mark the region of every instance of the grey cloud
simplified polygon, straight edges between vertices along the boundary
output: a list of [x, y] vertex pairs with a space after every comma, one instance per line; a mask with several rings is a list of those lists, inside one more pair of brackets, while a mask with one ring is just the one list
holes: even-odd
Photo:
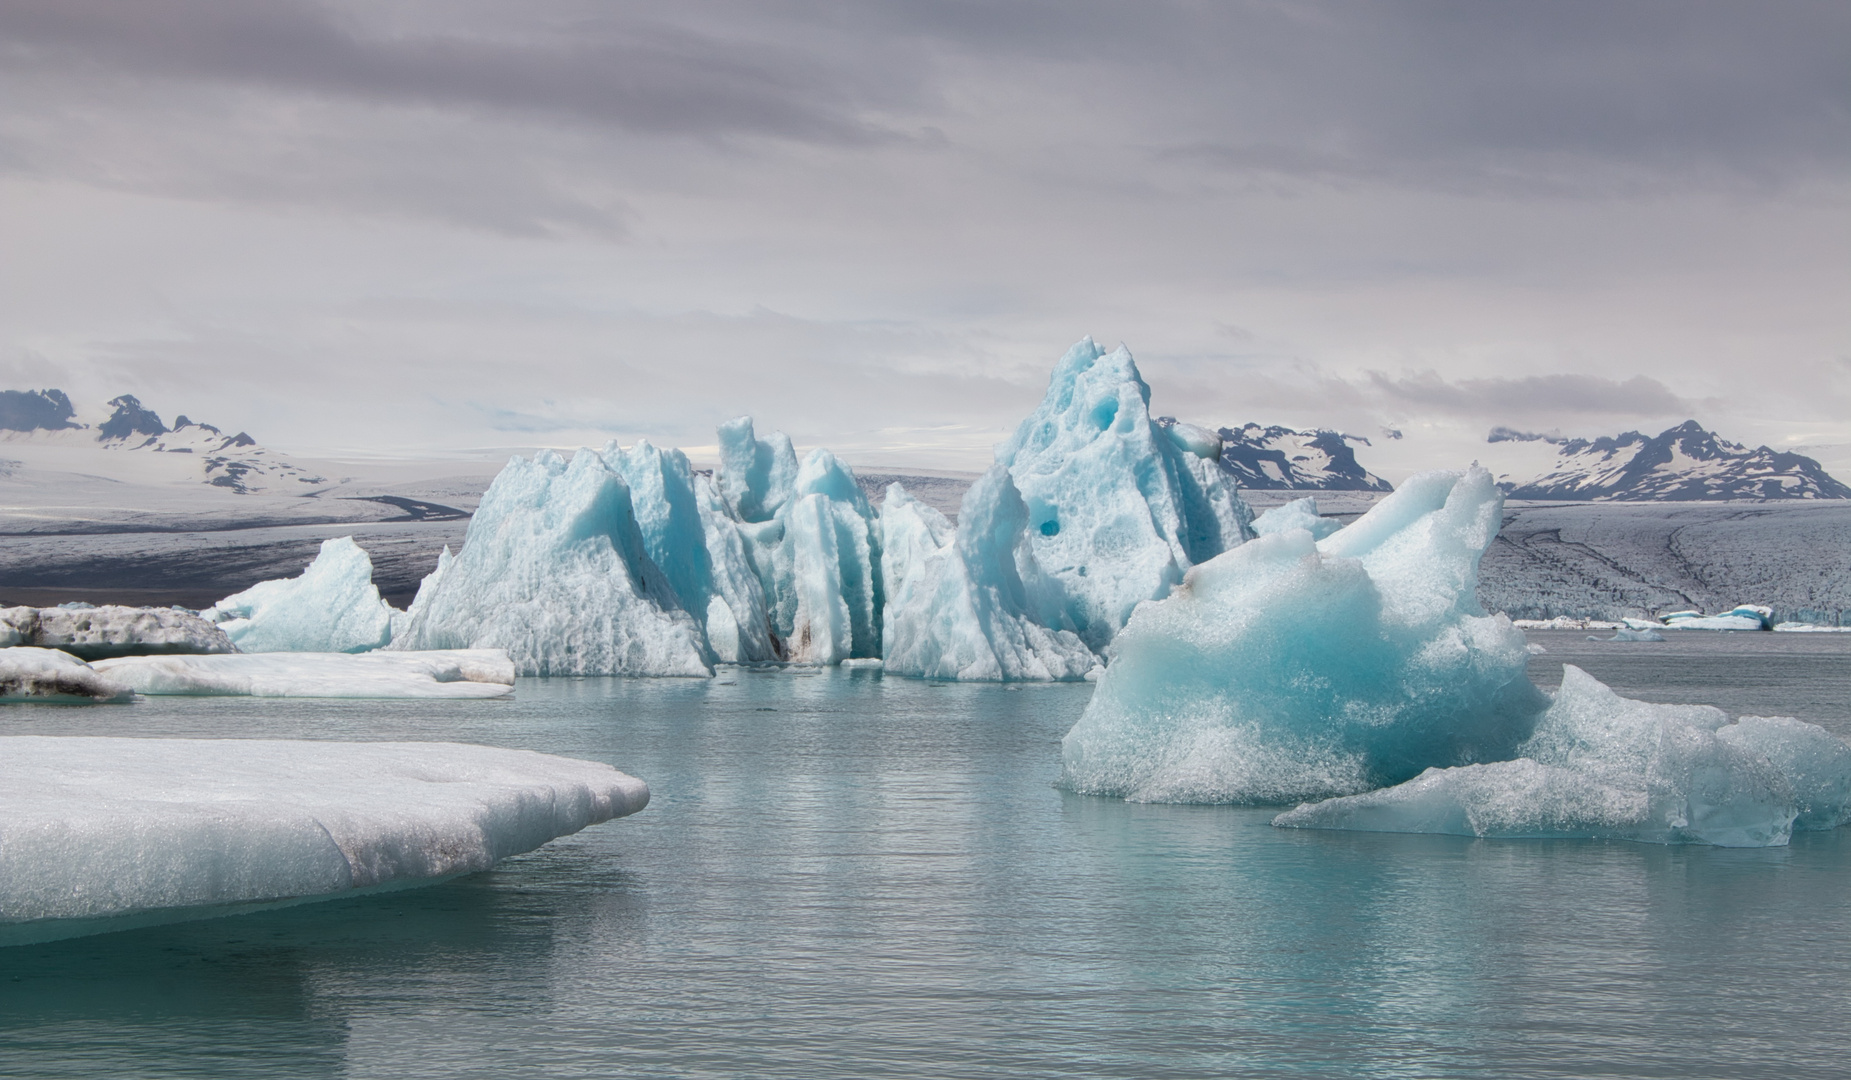
[[1369, 373], [1369, 384], [1393, 400], [1409, 406], [1462, 415], [1583, 413], [1615, 415], [1658, 416], [1690, 411], [1691, 405], [1656, 379], [1638, 375], [1622, 381], [1575, 374], [1555, 374], [1508, 378], [1469, 378], [1451, 382], [1430, 371], [1396, 378], [1380, 372]]
[[489, 37], [451, 32], [441, 8], [415, 31], [382, 32], [320, 3], [256, 0], [227, 4], [198, 0], [141, 0], [127, 4], [93, 0], [5, 0], [0, 5], [0, 39], [12, 61], [86, 64], [100, 73], [174, 77], [256, 84], [320, 95], [422, 105], [501, 108], [585, 120], [656, 133], [711, 135], [760, 134], [807, 141], [858, 143], [888, 136], [865, 116], [864, 102], [886, 100], [902, 80], [888, 67], [879, 82], [856, 76], [851, 67], [766, 40], [730, 40], [641, 14], [662, 9], [620, 4], [595, 21], [550, 26], [537, 17], [521, 32]]

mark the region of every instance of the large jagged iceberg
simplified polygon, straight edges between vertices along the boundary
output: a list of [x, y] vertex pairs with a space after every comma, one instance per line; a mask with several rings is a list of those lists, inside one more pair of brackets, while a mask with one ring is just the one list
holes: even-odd
[[487, 490], [470, 524], [461, 553], [441, 556], [438, 567], [424, 582], [391, 647], [416, 651], [490, 648], [508, 651], [520, 673], [531, 675], [710, 675], [714, 658], [699, 622], [685, 610], [668, 579], [647, 553], [628, 485], [600, 453], [581, 449], [569, 463], [551, 450], [511, 460]]
[[372, 580], [373, 569], [369, 556], [349, 537], [325, 539], [314, 561], [297, 577], [264, 581], [218, 602], [206, 613], [242, 652], [361, 652], [381, 648], [392, 639], [394, 609], [383, 600]]
[[479, 870], [592, 824], [641, 810], [649, 800], [646, 784], [607, 765], [525, 751], [447, 743], [357, 743], [263, 740], [194, 740], [17, 736], [0, 738], [0, 944], [20, 944], [428, 883]]
[[1054, 369], [1044, 401], [996, 451], [1028, 509], [1029, 540], [1038, 563], [1060, 588], [1064, 619], [1093, 650], [1103, 650], [1141, 602], [1164, 597], [1189, 568], [1239, 545], [1250, 534], [1251, 515], [1227, 473], [1218, 466], [1219, 438], [1189, 425], [1158, 426], [1149, 415], [1149, 390], [1125, 347], [1107, 354], [1088, 337], [1071, 348]]
[[131, 687], [97, 670], [83, 660], [62, 651], [31, 646], [0, 647], [0, 703], [37, 702], [73, 703], [126, 702], [132, 698]]
[[1660, 705], [1624, 699], [1576, 667], [1566, 665], [1561, 689], [1514, 760], [1430, 770], [1399, 786], [1301, 806], [1276, 818], [1278, 826], [1509, 837], [1583, 837], [1728, 846], [1784, 845], [1793, 829], [1832, 829], [1851, 819], [1851, 746], [1819, 727], [1792, 719], [1746, 717], [1732, 724], [1724, 712], [1710, 706]]
[[851, 658], [875, 658], [881, 655], [881, 617], [884, 608], [880, 534], [875, 512], [847, 467], [826, 450], [813, 450], [799, 466], [789, 439], [781, 433], [759, 440], [750, 419], [742, 416], [719, 429], [721, 460], [719, 487], [738, 522], [737, 531], [760, 583], [777, 657], [799, 663], [832, 664]]
[[95, 670], [103, 676], [144, 695], [285, 697], [302, 698], [488, 698], [508, 696], [513, 691], [515, 672], [509, 656], [499, 649], [416, 652], [384, 651], [360, 654], [332, 653], [264, 653], [225, 655], [128, 657], [96, 662]]
[[1502, 615], [1486, 616], [1475, 601], [1476, 565], [1499, 527], [1502, 499], [1488, 471], [1473, 469], [1417, 475], [1346, 528], [1318, 542], [1303, 528], [1263, 536], [1191, 569], [1180, 588], [1164, 602], [1140, 605], [1113, 645], [1115, 654], [1083, 716], [1063, 742], [1063, 785], [1073, 790], [1145, 801], [1273, 803], [1354, 793], [1409, 779], [1428, 767], [1507, 759], [1547, 702], [1526, 678], [1526, 639]]
[[1070, 629], [1058, 628], [1064, 616], [1063, 594], [1041, 571], [1027, 538], [1028, 508], [1000, 463], [982, 476], [964, 497], [955, 534], [942, 514], [910, 497], [898, 483], [890, 486], [882, 509], [883, 563], [889, 591], [885, 620], [885, 672], [955, 680], [1057, 680], [1081, 678], [1098, 663], [1091, 651]]

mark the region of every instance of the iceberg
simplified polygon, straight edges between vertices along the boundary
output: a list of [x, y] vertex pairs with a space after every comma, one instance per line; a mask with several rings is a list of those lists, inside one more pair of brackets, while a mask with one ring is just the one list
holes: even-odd
[[101, 675], [143, 695], [287, 697], [298, 698], [491, 698], [511, 695], [515, 678], [514, 664], [501, 649], [412, 652], [396, 651], [365, 653], [265, 653], [225, 655], [128, 657], [96, 662], [95, 668]]
[[460, 554], [441, 556], [436, 570], [423, 581], [391, 650], [502, 649], [511, 656], [518, 672], [528, 675], [604, 675], [711, 676], [713, 659], [699, 621], [683, 609], [671, 583], [647, 553], [628, 485], [598, 452], [579, 450], [569, 463], [551, 450], [511, 460], [487, 490], [472, 519]]
[[1149, 415], [1149, 392], [1129, 352], [1122, 347], [1108, 355], [1088, 337], [1071, 348], [1056, 367], [1042, 403], [996, 451], [1029, 511], [1029, 540], [1038, 563], [1059, 586], [1063, 600], [1062, 625], [1071, 626], [1094, 651], [1103, 650], [1141, 602], [1164, 597], [1189, 568], [1237, 546], [1250, 535], [1251, 514], [1218, 461], [1220, 439], [1189, 425], [1158, 426]]
[[872, 508], [850, 471], [827, 450], [813, 450], [799, 467], [789, 439], [780, 432], [768, 440], [757, 439], [750, 417], [740, 417], [719, 429], [722, 465], [717, 484], [736, 520], [742, 547], [759, 580], [776, 658], [807, 664], [834, 664], [849, 658], [879, 658], [884, 602], [879, 528]]
[[750, 662], [774, 659], [764, 596], [734, 521], [705, 477], [696, 477], [682, 451], [659, 449], [642, 439], [626, 452], [611, 444], [602, 452], [605, 459], [627, 482], [645, 553], [662, 572], [680, 607], [698, 620], [717, 659], [727, 662]]
[[1260, 537], [1191, 569], [1173, 596], [1138, 606], [1113, 646], [1114, 655], [1082, 717], [1063, 741], [1062, 785], [1074, 791], [1144, 801], [1274, 803], [1350, 794], [1409, 779], [1427, 768], [1509, 759], [1548, 702], [1526, 677], [1527, 642], [1505, 617], [1484, 615], [1475, 598], [1476, 567], [1501, 522], [1502, 497], [1488, 471], [1477, 468], [1417, 475], [1348, 526], [1317, 542], [1302, 528]]
[[1658, 630], [1649, 628], [1641, 628], [1637, 629], [1625, 626], [1618, 627], [1611, 637], [1604, 638], [1593, 635], [1588, 636], [1588, 640], [1597, 641], [1630, 642], [1662, 642], [1666, 640]]
[[1262, 513], [1252, 521], [1252, 530], [1257, 535], [1271, 535], [1294, 529], [1303, 529], [1311, 533], [1314, 540], [1320, 540], [1341, 528], [1339, 521], [1319, 516], [1315, 497], [1306, 497], [1286, 503]]
[[75, 703], [126, 702], [132, 698], [132, 690], [123, 683], [100, 672], [81, 659], [61, 651], [30, 646], [0, 647], [0, 703], [35, 702]]
[[381, 648], [391, 640], [394, 611], [381, 597], [372, 580], [371, 558], [349, 537], [325, 539], [314, 561], [298, 577], [264, 581], [218, 602], [206, 613], [242, 652], [361, 652]]
[[55, 608], [0, 607], [0, 647], [27, 646], [58, 650], [87, 661], [115, 656], [174, 653], [229, 653], [237, 650], [223, 630], [191, 612], [169, 608], [75, 605]]
[[1565, 665], [1563, 685], [1514, 760], [1430, 770], [1396, 787], [1303, 805], [1274, 819], [1278, 826], [1509, 837], [1580, 837], [1747, 847], [1786, 845], [1792, 829], [1831, 829], [1851, 819], [1851, 746], [1819, 727], [1787, 718], [1744, 718], [1732, 724], [1721, 710], [1708, 706], [1659, 705], [1625, 699], [1577, 668]]
[[1667, 614], [1662, 619], [1665, 629], [1738, 630], [1758, 631], [1770, 629], [1773, 624], [1771, 608], [1760, 605], [1739, 605], [1730, 611], [1716, 615], [1706, 615], [1698, 611], [1680, 611]]
[[372, 743], [12, 736], [0, 739], [0, 944], [22, 944], [429, 883], [488, 868], [499, 860], [608, 819], [637, 812], [649, 802], [647, 785], [604, 764], [523, 751], [449, 743]]
[[1093, 653], [1071, 629], [1048, 629], [1064, 615], [1059, 588], [1042, 574], [1027, 537], [1028, 508], [1003, 465], [994, 465], [965, 495], [955, 534], [942, 514], [910, 497], [898, 483], [890, 486], [881, 514], [884, 569], [889, 587], [885, 621], [885, 671], [903, 675], [956, 680], [1066, 680], [1083, 678], [1097, 663]]

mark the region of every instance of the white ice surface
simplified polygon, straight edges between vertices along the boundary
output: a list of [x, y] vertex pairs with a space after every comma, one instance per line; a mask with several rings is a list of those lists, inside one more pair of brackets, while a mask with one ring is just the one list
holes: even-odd
[[372, 580], [372, 562], [351, 537], [325, 539], [315, 560], [298, 577], [265, 581], [217, 602], [207, 613], [243, 652], [360, 652], [380, 648], [391, 640], [394, 610], [382, 599]]
[[1485, 616], [1474, 599], [1475, 566], [1498, 528], [1502, 499], [1488, 472], [1417, 475], [1355, 522], [1315, 545], [1304, 529], [1263, 536], [1193, 569], [1181, 588], [1164, 601], [1141, 605], [1113, 645], [1113, 656], [1086, 711], [1063, 742], [1063, 784], [1073, 790], [1146, 801], [1267, 803], [1351, 793], [1407, 779], [1428, 766], [1507, 758], [1547, 702], [1526, 678], [1526, 639], [1503, 616]]
[[354, 743], [264, 740], [193, 740], [17, 736], [0, 738], [0, 943], [15, 944], [230, 912], [266, 904], [338, 897], [356, 890], [427, 883], [478, 870], [592, 824], [636, 812], [648, 803], [647, 785], [606, 765], [526, 751], [447, 743]]
[[0, 703], [43, 701], [69, 703], [118, 702], [130, 700], [131, 689], [118, 679], [105, 675], [78, 658], [57, 650], [28, 646], [0, 647]]
[[1251, 516], [1227, 474], [1215, 462], [1192, 451], [1187, 431], [1180, 440], [1158, 428], [1148, 412], [1149, 391], [1128, 351], [1121, 348], [1107, 355], [1089, 337], [1074, 346], [1057, 365], [1042, 403], [996, 451], [1028, 508], [1029, 540], [1040, 566], [1060, 587], [1064, 600], [1063, 619], [1095, 650], [1103, 649], [1142, 601], [1162, 598], [1195, 565], [1238, 545], [1247, 535]]
[[390, 648], [411, 650], [491, 648], [507, 650], [521, 674], [708, 676], [713, 668], [700, 623], [681, 607], [671, 585], [646, 552], [627, 484], [599, 453], [580, 449], [569, 464], [556, 453], [543, 451], [530, 460], [513, 458], [483, 496], [460, 553], [441, 561], [425, 581]]
[[1340, 521], [1320, 517], [1315, 497], [1305, 497], [1270, 509], [1256, 517], [1251, 525], [1256, 535], [1270, 535], [1297, 528], [1309, 531], [1315, 539], [1321, 540], [1341, 527]]
[[1277, 826], [1510, 837], [1581, 837], [1726, 846], [1785, 845], [1793, 828], [1831, 829], [1851, 818], [1851, 746], [1819, 727], [1787, 718], [1745, 718], [1732, 724], [1724, 712], [1709, 706], [1658, 705], [1624, 699], [1576, 667], [1565, 666], [1561, 691], [1513, 760], [1428, 771], [1399, 786], [1298, 807], [1274, 819]]
[[1007, 470], [999, 463], [976, 482], [964, 499], [955, 536], [947, 536], [948, 526], [941, 514], [912, 500], [897, 483], [890, 488], [882, 513], [884, 555], [890, 549], [885, 657], [886, 672], [930, 678], [987, 681], [1080, 679], [1098, 663], [1091, 651], [1070, 629], [1048, 629], [1064, 615], [1060, 593], [1041, 571], [1025, 534], [1029, 513]]
[[513, 664], [504, 650], [486, 649], [413, 652], [385, 651], [361, 654], [329, 653], [269, 653], [221, 655], [128, 657], [96, 662], [95, 670], [143, 695], [288, 697], [305, 698], [490, 698], [511, 695], [515, 676]]

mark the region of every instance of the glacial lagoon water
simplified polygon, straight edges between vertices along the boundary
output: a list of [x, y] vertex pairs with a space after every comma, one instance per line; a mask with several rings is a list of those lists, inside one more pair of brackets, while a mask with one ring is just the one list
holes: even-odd
[[[11, 707], [0, 718], [5, 733], [458, 739], [606, 759], [652, 783], [652, 806], [481, 874], [427, 889], [0, 951], [0, 1075], [36, 1077], [734, 1077], [1723, 1076], [1843, 1077], [1851, 1057], [1851, 830], [1799, 835], [1789, 849], [1740, 850], [1273, 830], [1270, 810], [1129, 804], [1056, 791], [1059, 743], [1091, 687], [941, 685], [854, 671], [740, 672], [714, 680], [523, 680], [511, 702], [377, 702], [169, 699], [98, 708]], [[1802, 716], [1851, 736], [1851, 635], [1692, 634], [1662, 644], [1587, 643], [1585, 634], [1539, 633], [1533, 676], [1550, 686], [1566, 659], [1632, 695]]]

